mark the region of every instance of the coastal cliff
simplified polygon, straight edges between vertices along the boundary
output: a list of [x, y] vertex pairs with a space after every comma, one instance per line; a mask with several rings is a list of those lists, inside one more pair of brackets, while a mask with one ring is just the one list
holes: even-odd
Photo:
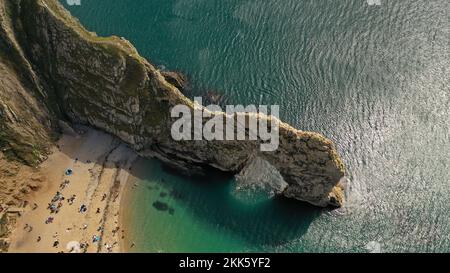
[[[117, 37], [104, 38], [86, 30], [55, 0], [0, 0], [0, 149], [9, 160], [18, 160], [30, 165], [37, 165], [45, 159], [49, 148], [55, 140], [62, 121], [87, 125], [115, 135], [144, 157], [154, 157], [185, 173], [202, 173], [206, 166], [236, 174], [246, 171], [255, 161], [275, 168], [287, 184], [282, 191], [283, 195], [319, 206], [341, 206], [344, 201], [344, 193], [340, 182], [345, 174], [345, 168], [332, 142], [319, 134], [298, 130], [280, 121], [280, 147], [274, 152], [261, 152], [259, 148], [261, 141], [174, 141], [171, 136], [171, 126], [174, 121], [170, 116], [171, 108], [182, 103], [193, 111], [197, 106], [180, 92], [180, 81], [174, 81], [174, 77], [160, 71], [138, 54], [137, 50], [125, 39]], [[275, 118], [259, 114], [255, 118], [271, 121]]]

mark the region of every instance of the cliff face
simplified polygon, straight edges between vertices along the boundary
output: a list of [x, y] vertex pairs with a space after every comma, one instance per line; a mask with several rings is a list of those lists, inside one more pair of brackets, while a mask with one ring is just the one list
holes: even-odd
[[8, 159], [17, 159], [30, 165], [35, 165], [45, 157], [45, 152], [51, 143], [52, 129], [49, 112], [44, 104], [45, 96], [42, 86], [37, 76], [26, 59], [17, 39], [14, 26], [14, 15], [10, 6], [12, 1], [0, 1], [0, 150]]
[[[282, 193], [286, 196], [309, 202], [319, 206], [342, 205], [344, 198], [339, 182], [345, 173], [344, 166], [331, 141], [318, 134], [296, 130], [287, 124], [280, 122], [280, 148], [274, 152], [260, 152], [258, 141], [174, 141], [170, 134], [171, 125], [170, 110], [174, 105], [183, 104], [192, 109], [196, 106], [178, 90], [180, 81], [174, 81], [174, 76], [166, 77], [137, 53], [136, 49], [127, 41], [117, 37], [101, 38], [87, 31], [55, 0], [0, 0], [0, 69], [1, 73], [0, 100], [0, 149], [27, 162], [38, 162], [51, 142], [57, 120], [62, 119], [89, 125], [117, 136], [143, 156], [155, 157], [187, 173], [201, 173], [205, 165], [234, 173], [238, 173], [257, 159], [276, 168], [288, 185]], [[258, 119], [272, 119], [263, 115], [257, 115]]]

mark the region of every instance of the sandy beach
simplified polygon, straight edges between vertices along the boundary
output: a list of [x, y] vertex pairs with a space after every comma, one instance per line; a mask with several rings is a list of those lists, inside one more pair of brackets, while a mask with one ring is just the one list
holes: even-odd
[[122, 195], [133, 163], [138, 157], [135, 153], [113, 137], [95, 130], [80, 127], [77, 131], [82, 133], [64, 134], [50, 156], [40, 167], [39, 173], [44, 179], [41, 187], [38, 191], [31, 193], [27, 199], [28, 203], [21, 216], [17, 220], [16, 229], [11, 233], [9, 252], [86, 252], [91, 253], [122, 252], [121, 241], [125, 239], [125, 230], [120, 224], [120, 207]]

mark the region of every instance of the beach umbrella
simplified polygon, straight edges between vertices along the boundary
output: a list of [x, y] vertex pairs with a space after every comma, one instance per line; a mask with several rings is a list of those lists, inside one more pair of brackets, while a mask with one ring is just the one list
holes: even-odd
[[65, 173], [65, 175], [69, 176], [73, 174], [73, 170], [71, 169], [67, 169]]

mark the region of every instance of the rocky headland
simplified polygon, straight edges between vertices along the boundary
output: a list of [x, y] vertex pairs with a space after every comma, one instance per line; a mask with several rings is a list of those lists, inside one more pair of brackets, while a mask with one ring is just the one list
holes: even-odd
[[[0, 150], [5, 160], [17, 162], [30, 166], [37, 166], [46, 159], [65, 124], [82, 124], [116, 136], [143, 157], [154, 157], [187, 174], [201, 174], [206, 166], [236, 174], [243, 172], [251, 173], [248, 168], [255, 165], [269, 166], [278, 172], [285, 182], [280, 194], [319, 206], [341, 206], [344, 202], [344, 192], [341, 182], [345, 174], [345, 168], [332, 141], [317, 133], [300, 131], [280, 121], [280, 146], [275, 152], [261, 152], [259, 148], [261, 141], [174, 141], [170, 134], [173, 121], [169, 112], [174, 105], [183, 104], [194, 110], [197, 106], [180, 91], [187, 79], [175, 73], [161, 71], [138, 54], [137, 50], [127, 40], [117, 37], [100, 37], [88, 31], [55, 0], [0, 0]], [[271, 121], [274, 117], [259, 114], [256, 118]]]

